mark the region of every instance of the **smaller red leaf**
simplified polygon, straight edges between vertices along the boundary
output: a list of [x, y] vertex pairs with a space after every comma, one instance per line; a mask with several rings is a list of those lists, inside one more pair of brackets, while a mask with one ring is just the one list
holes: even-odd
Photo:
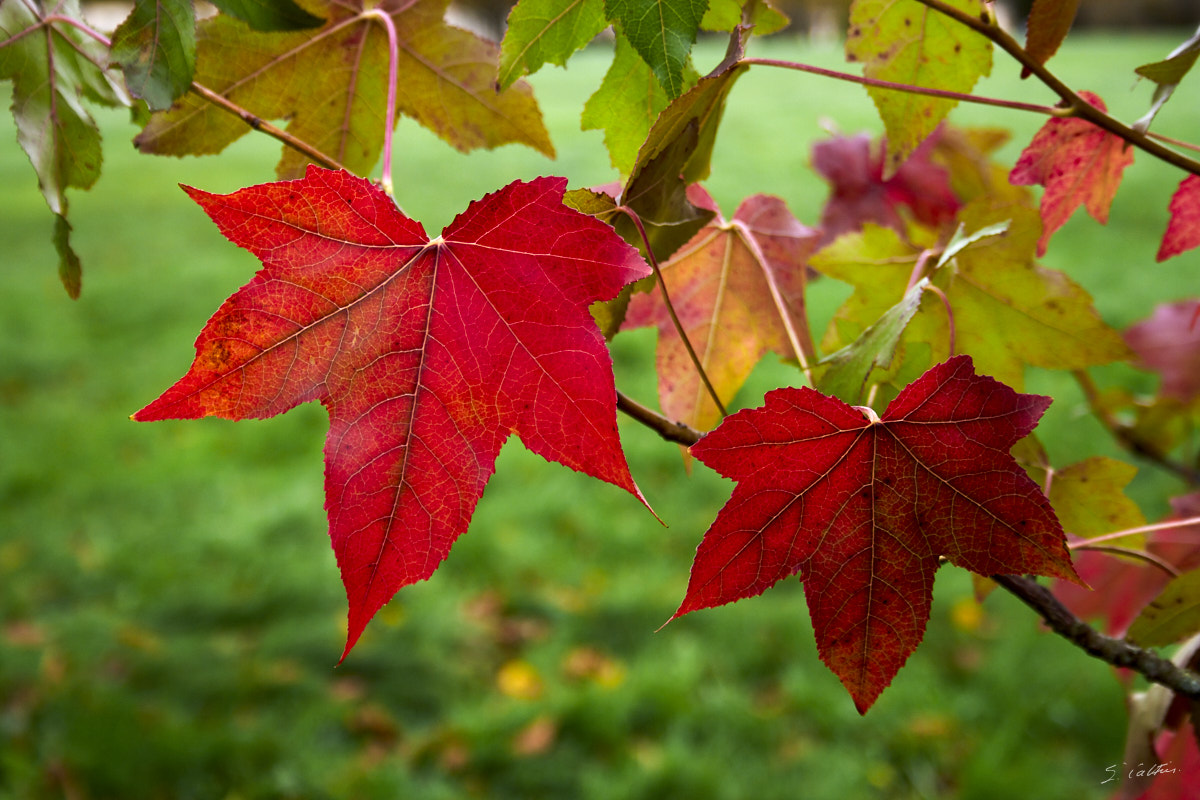
[[979, 574], [1032, 573], [1076, 580], [1061, 528], [1047, 499], [1008, 452], [1014, 443], [1032, 430], [1051, 399], [1018, 393], [991, 378], [976, 375], [970, 357], [960, 355], [931, 369], [901, 392], [880, 418], [807, 388], [770, 391], [762, 408], [738, 411], [690, 449], [695, 457], [738, 484], [697, 550], [687, 593], [675, 616], [756, 595], [797, 571], [804, 583], [820, 656], [847, 688], [861, 714], [867, 710], [921, 641], [929, 614], [934, 574], [941, 557]]
[[844, 233], [861, 230], [864, 223], [872, 222], [904, 233], [903, 209], [924, 225], [938, 227], [953, 220], [961, 204], [951, 189], [947, 170], [929, 160], [940, 138], [936, 131], [910, 155], [888, 179], [883, 179], [885, 143], [873, 144], [867, 133], [849, 137], [837, 136], [813, 145], [812, 167], [831, 184], [831, 195], [822, 213], [821, 226], [824, 244]]
[[[1106, 224], [1110, 206], [1125, 169], [1133, 160], [1133, 152], [1122, 139], [1082, 118], [1053, 118], [1042, 127], [1022, 153], [1008, 178], [1015, 185], [1044, 185], [1040, 209], [1044, 230], [1038, 244], [1038, 256], [1044, 256], [1050, 236], [1064, 224], [1078, 206], [1083, 204], [1090, 215], [1102, 224]], [[1099, 97], [1089, 92], [1080, 92], [1080, 97], [1103, 112], [1107, 107]]]
[[1186, 251], [1200, 246], [1200, 175], [1190, 175], [1182, 180], [1169, 204], [1170, 220], [1157, 255], [1156, 260], [1160, 262]]

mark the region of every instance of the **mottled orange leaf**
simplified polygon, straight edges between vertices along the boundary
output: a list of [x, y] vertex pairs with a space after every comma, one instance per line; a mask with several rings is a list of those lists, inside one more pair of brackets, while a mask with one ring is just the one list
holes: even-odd
[[[760, 194], [743, 201], [731, 220], [723, 219], [711, 198], [696, 184], [687, 193], [696, 206], [718, 211], [717, 216], [662, 266], [663, 280], [685, 332], [722, 401], [728, 404], [761, 358], [769, 351], [795, 359], [810, 359], [813, 353], [804, 306], [805, 260], [816, 248], [819, 233], [795, 220], [781, 199]], [[664, 413], [695, 428], [708, 431], [720, 420], [720, 413], [705, 388], [668, 313], [660, 287], [656, 286], [651, 293], [635, 295], [630, 303], [623, 329], [650, 326], [658, 327], [657, 366], [660, 402]]]
[[[1106, 224], [1110, 206], [1126, 167], [1133, 162], [1133, 152], [1121, 138], [1081, 118], [1053, 118], [1042, 127], [1022, 153], [1010, 175], [1010, 181], [1017, 185], [1043, 185], [1045, 189], [1040, 206], [1043, 228], [1037, 251], [1039, 257], [1044, 255], [1051, 235], [1064, 224], [1081, 203], [1093, 218], [1102, 224]], [[1080, 97], [1103, 112], [1107, 107], [1097, 95], [1080, 91]]]

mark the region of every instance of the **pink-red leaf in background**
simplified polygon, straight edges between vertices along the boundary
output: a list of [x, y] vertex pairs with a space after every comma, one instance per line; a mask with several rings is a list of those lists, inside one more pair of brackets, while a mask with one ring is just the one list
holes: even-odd
[[1169, 205], [1170, 219], [1159, 250], [1156, 260], [1160, 262], [1186, 251], [1200, 246], [1200, 176], [1190, 175], [1182, 180]]
[[305, 401], [321, 400], [332, 421], [325, 447], [325, 485], [330, 534], [349, 600], [347, 654], [374, 613], [401, 587], [429, 577], [467, 526], [503, 443], [515, 432], [531, 451], [640, 495], [631, 477], [618, 438], [610, 356], [587, 308], [591, 302], [613, 297], [623, 285], [650, 273], [640, 256], [602, 223], [561, 205], [566, 179], [546, 178], [510, 185], [472, 204], [431, 242], [420, 224], [402, 215], [388, 196], [362, 178], [310, 166], [304, 179], [253, 186], [224, 196], [187, 189], [229, 239], [260, 257], [265, 267], [222, 305], [200, 334], [191, 371], [133, 418], [140, 421], [217, 416], [233, 419], [270, 417]]
[[[1052, 118], [1038, 132], [1022, 153], [1010, 174], [1010, 181], [1016, 185], [1041, 185], [1045, 187], [1040, 206], [1043, 230], [1038, 246], [1038, 257], [1044, 256], [1050, 236], [1064, 224], [1078, 206], [1083, 204], [1090, 215], [1101, 224], [1106, 224], [1110, 206], [1126, 167], [1133, 162], [1133, 150], [1120, 138], [1083, 118]], [[1082, 90], [1080, 97], [1103, 112], [1107, 107], [1098, 96]]]
[[807, 388], [770, 391], [762, 408], [739, 411], [690, 449], [695, 457], [738, 484], [697, 550], [686, 596], [675, 616], [753, 596], [798, 571], [803, 582], [820, 656], [849, 690], [860, 713], [867, 710], [921, 641], [929, 614], [934, 575], [941, 557], [979, 574], [1030, 573], [1076, 579], [1062, 530], [1047, 499], [1008, 452], [1014, 443], [1032, 430], [1051, 399], [1017, 392], [991, 378], [976, 375], [969, 356], [958, 356], [929, 370], [897, 396], [880, 419], [868, 419], [862, 410]]
[[823, 210], [820, 226], [823, 234], [822, 243], [831, 242], [843, 233], [861, 230], [864, 223], [869, 222], [892, 228], [903, 235], [906, 227], [900, 210], [905, 209], [920, 223], [936, 228], [953, 220], [961, 204], [951, 189], [948, 171], [931, 161], [930, 157], [940, 138], [939, 128], [904, 161], [890, 178], [883, 179], [885, 145], [882, 141], [874, 145], [868, 135], [837, 136], [813, 145], [812, 167], [831, 184], [831, 194]]
[[1158, 305], [1150, 318], [1131, 326], [1125, 333], [1126, 342], [1137, 355], [1137, 364], [1142, 368], [1160, 373], [1162, 377], [1160, 394], [1188, 402], [1200, 395], [1200, 300], [1186, 300]]

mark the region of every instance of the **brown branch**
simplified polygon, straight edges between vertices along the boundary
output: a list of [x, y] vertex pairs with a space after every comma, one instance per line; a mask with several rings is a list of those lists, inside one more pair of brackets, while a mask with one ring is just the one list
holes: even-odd
[[1200, 700], [1200, 676], [1190, 670], [1183, 669], [1152, 651], [1135, 646], [1126, 641], [1102, 634], [1073, 615], [1047, 588], [1026, 577], [1011, 575], [996, 575], [991, 578], [1040, 615], [1051, 629], [1089, 654], [1114, 666], [1133, 669], [1152, 682], [1160, 684], [1186, 697]]
[[1191, 486], [1200, 485], [1200, 470], [1173, 459], [1157, 447], [1141, 438], [1132, 427], [1121, 422], [1103, 408], [1100, 401], [1098, 390], [1087, 371], [1077, 370], [1072, 373], [1083, 392], [1093, 414], [1120, 445], [1133, 454], [1146, 459], [1167, 470], [1175, 473]]
[[795, 70], [868, 86], [970, 103], [1028, 111], [1050, 115], [1062, 115], [1062, 110], [1052, 106], [1020, 102], [918, 86], [870, 78], [791, 61], [761, 58], [742, 58], [739, 64], [771, 66]]
[[262, 119], [218, 93], [194, 81], [189, 90], [205, 100], [238, 117], [253, 129], [270, 136], [304, 155], [314, 162], [330, 169], [349, 171], [346, 167], [336, 160], [304, 141]]
[[617, 408], [635, 420], [657, 433], [665, 440], [686, 446], [690, 446], [697, 443], [703, 434], [681, 422], [673, 421], [617, 390]]
[[709, 395], [722, 417], [727, 416], [728, 413], [709, 377], [703, 364], [693, 347], [687, 334], [676, 312], [666, 287], [665, 280], [650, 242], [642, 220], [636, 211], [625, 205], [620, 205], [615, 210], [624, 214], [632, 221], [637, 229], [645, 248], [647, 259], [658, 283], [658, 287], [662, 295], [665, 307], [676, 331], [685, 347], [685, 349]]
[[1173, 565], [1161, 558], [1147, 551], [1113, 545], [1101, 544], [1095, 544], [1085, 541], [1068, 547], [1072, 550], [1086, 550], [1096, 552], [1100, 552], [1142, 560], [1164, 572], [1171, 578], [1179, 577], [1180, 573]]
[[997, 25], [989, 13], [977, 17], [953, 7], [942, 0], [918, 0], [916, 1], [955, 20], [986, 37], [1016, 60], [1024, 70], [1033, 75], [1060, 97], [1067, 115], [1085, 119], [1144, 151], [1160, 159], [1191, 173], [1200, 175], [1200, 163], [1160, 144], [1149, 136], [1117, 120], [1089, 103], [1028, 54], [1017, 40]]

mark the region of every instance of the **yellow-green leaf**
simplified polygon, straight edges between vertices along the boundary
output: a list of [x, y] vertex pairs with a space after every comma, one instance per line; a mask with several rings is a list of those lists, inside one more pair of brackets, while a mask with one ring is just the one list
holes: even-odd
[[1141, 646], [1166, 646], [1185, 639], [1200, 632], [1200, 570], [1193, 570], [1171, 580], [1158, 596], [1146, 606], [1130, 626], [1126, 636], [1128, 640]]
[[[353, 8], [329, 2], [327, 24], [319, 30], [290, 33], [260, 33], [222, 15], [199, 24], [197, 81], [266, 120], [287, 119], [286, 130], [358, 173], [368, 172], [379, 158], [384, 132], [388, 54], [387, 37], [383, 24]], [[444, 23], [445, 0], [388, 7], [399, 39], [397, 110], [412, 117], [459, 150], [490, 148], [510, 142], [522, 143], [553, 156], [553, 151], [530, 87], [522, 81], [497, 94], [494, 83], [498, 46]], [[167, 112], [156, 114], [135, 141], [144, 152], [175, 155], [216, 153], [250, 130], [239, 118], [188, 94]], [[299, 177], [308, 159], [287, 148], [276, 170], [280, 177]]]
[[[845, 46], [848, 61], [862, 62], [867, 77], [903, 84], [965, 93], [970, 91], [980, 77], [989, 75], [991, 67], [991, 44], [986, 38], [949, 17], [914, 0], [855, 0], [851, 8], [849, 29]], [[886, 127], [888, 146], [884, 175], [889, 176], [938, 125], [958, 101], [880, 88], [867, 87]], [[947, 0], [949, 5], [977, 16], [982, 9], [980, 0]]]

